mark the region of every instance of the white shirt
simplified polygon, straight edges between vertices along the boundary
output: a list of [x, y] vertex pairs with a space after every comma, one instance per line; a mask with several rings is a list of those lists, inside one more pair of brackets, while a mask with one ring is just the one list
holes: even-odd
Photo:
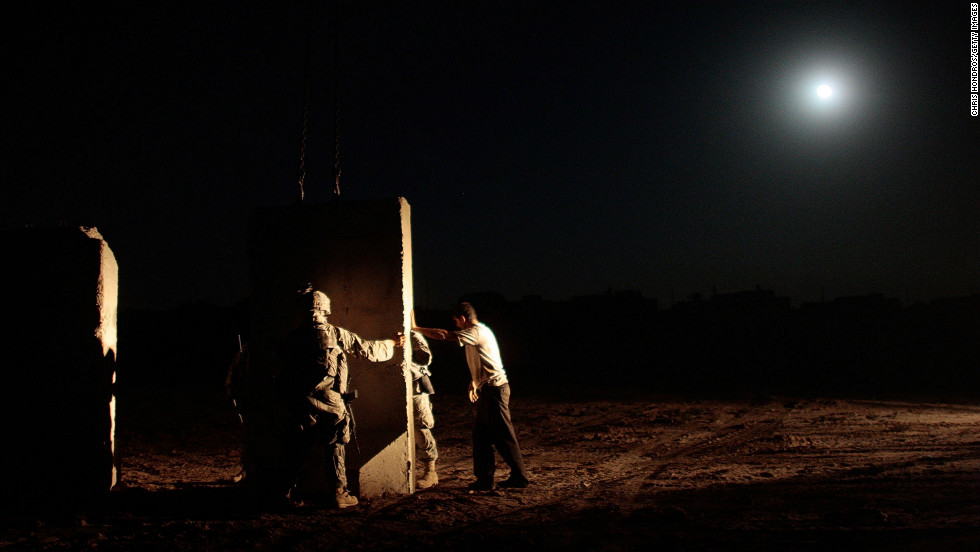
[[459, 330], [455, 332], [460, 342], [465, 348], [465, 355], [474, 385], [478, 390], [486, 383], [496, 387], [508, 383], [496, 338], [490, 329], [480, 321], [468, 329]]

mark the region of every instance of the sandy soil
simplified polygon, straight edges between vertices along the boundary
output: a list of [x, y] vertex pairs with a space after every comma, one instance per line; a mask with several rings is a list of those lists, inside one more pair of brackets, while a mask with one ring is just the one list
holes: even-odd
[[783, 550], [980, 550], [980, 405], [858, 400], [803, 400], [776, 397], [748, 400], [631, 399], [562, 401], [522, 396], [516, 388], [511, 408], [534, 484], [529, 489], [471, 493], [464, 488], [472, 480], [469, 447], [471, 408], [462, 396], [436, 395], [441, 483], [414, 495], [365, 499], [359, 507], [340, 511], [310, 504], [290, 513], [261, 513], [247, 508], [241, 488], [230, 481], [237, 471], [241, 427], [220, 396], [188, 396], [165, 403], [138, 402], [121, 412], [119, 442], [125, 455], [124, 482], [108, 504], [86, 512], [38, 517], [27, 514], [4, 518], [0, 541], [2, 550], [365, 550], [423, 548], [433, 549], [720, 550], [769, 548]]

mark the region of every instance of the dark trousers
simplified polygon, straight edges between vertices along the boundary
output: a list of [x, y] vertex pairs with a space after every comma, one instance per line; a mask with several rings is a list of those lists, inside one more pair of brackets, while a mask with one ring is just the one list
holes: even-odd
[[516, 434], [514, 430], [509, 409], [510, 390], [509, 383], [498, 387], [484, 385], [481, 389], [476, 405], [476, 421], [473, 432], [473, 450], [474, 472], [479, 481], [493, 481], [495, 469], [494, 447], [511, 470], [511, 477], [528, 479]]
[[285, 493], [296, 484], [303, 463], [315, 446], [323, 446], [330, 463], [327, 476], [335, 485], [338, 493], [347, 489], [347, 481], [345, 463], [345, 433], [347, 429], [347, 418], [339, 420], [329, 414], [320, 414], [316, 425], [299, 430], [295, 429], [288, 435], [283, 452], [281, 474], [281, 488]]

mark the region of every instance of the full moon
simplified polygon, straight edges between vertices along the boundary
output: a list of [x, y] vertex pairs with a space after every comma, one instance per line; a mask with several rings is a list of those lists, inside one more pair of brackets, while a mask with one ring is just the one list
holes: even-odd
[[830, 97], [834, 91], [832, 89], [829, 85], [823, 84], [817, 87], [817, 95], [822, 99], [826, 99]]

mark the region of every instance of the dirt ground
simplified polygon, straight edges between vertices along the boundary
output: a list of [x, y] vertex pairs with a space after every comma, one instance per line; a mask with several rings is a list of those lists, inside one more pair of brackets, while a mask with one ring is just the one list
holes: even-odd
[[241, 428], [220, 395], [172, 397], [165, 401], [144, 397], [120, 409], [118, 442], [124, 455], [124, 483], [106, 504], [83, 512], [39, 517], [25, 513], [2, 519], [1, 550], [377, 550], [381, 549], [554, 550], [760, 550], [980, 550], [980, 405], [864, 400], [761, 398], [753, 400], [694, 400], [639, 398], [561, 400], [523, 396], [516, 387], [511, 408], [533, 482], [529, 489], [471, 493], [464, 488], [472, 480], [470, 450], [471, 407], [462, 396], [442, 394], [435, 396], [441, 480], [437, 487], [411, 495], [364, 499], [359, 507], [340, 511], [310, 504], [290, 513], [262, 513], [247, 508], [242, 489], [231, 481], [237, 470]]

